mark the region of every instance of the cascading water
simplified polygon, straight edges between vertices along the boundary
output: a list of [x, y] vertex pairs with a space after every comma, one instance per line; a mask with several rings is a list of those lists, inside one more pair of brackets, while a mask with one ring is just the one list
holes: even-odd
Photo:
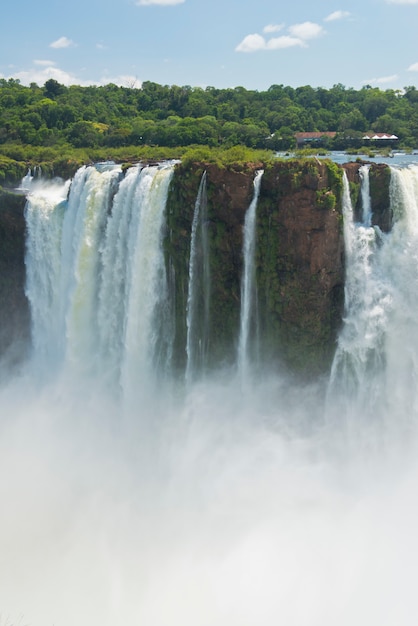
[[[387, 317], [391, 299], [387, 289], [385, 277], [381, 275], [377, 258], [379, 254], [379, 243], [382, 239], [381, 233], [370, 225], [370, 214], [364, 207], [370, 204], [367, 195], [363, 192], [363, 222], [355, 223], [347, 175], [343, 176], [343, 206], [346, 271], [345, 294], [345, 321], [343, 331], [340, 336], [331, 374], [330, 387], [341, 390], [344, 402], [350, 403], [355, 402], [353, 412], [364, 411], [366, 403], [373, 407], [381, 392], [379, 386], [381, 363], [384, 358], [383, 343]], [[367, 188], [368, 174], [367, 170], [363, 169], [363, 187]], [[363, 384], [367, 378], [368, 385]], [[356, 403], [360, 402], [361, 408]]]
[[385, 344], [385, 384], [386, 396], [390, 412], [398, 415], [398, 420], [405, 422], [407, 427], [415, 424], [418, 407], [417, 385], [418, 381], [418, 327], [416, 313], [418, 309], [418, 166], [401, 169], [392, 168], [390, 191], [394, 224], [388, 244], [382, 248], [382, 273], [385, 272], [390, 286], [391, 307], [388, 313], [388, 325]]
[[241, 282], [241, 301], [240, 332], [238, 346], [238, 367], [240, 374], [245, 382], [247, 380], [251, 355], [250, 342], [251, 330], [257, 332], [257, 325], [254, 321], [254, 316], [256, 307], [255, 259], [256, 233], [256, 211], [262, 177], [264, 170], [259, 170], [256, 174], [254, 181], [254, 196], [246, 213], [244, 227], [243, 252], [243, 274]]
[[[165, 206], [173, 165], [130, 168], [123, 176], [119, 167], [82, 168], [69, 184], [33, 185], [27, 208], [27, 291], [32, 310], [33, 365], [0, 389], [0, 622], [38, 626], [112, 626], [129, 623], [151, 626], [278, 626], [371, 626], [415, 626], [418, 543], [416, 393], [418, 338], [416, 319], [418, 291], [418, 167], [391, 171], [392, 231], [381, 233], [367, 211], [358, 223], [354, 220], [347, 179], [343, 180], [346, 260], [346, 311], [328, 390], [328, 420], [322, 422], [324, 385], [295, 385], [266, 370], [246, 395], [234, 367], [218, 376], [203, 374], [195, 381], [174, 380], [170, 390], [162, 382], [170, 368], [172, 315], [163, 251]], [[379, 433], [388, 433], [385, 447], [370, 455], [361, 445], [365, 430], [379, 442]], [[190, 250], [189, 290], [205, 276], [195, 251]], [[346, 437], [349, 423], [353, 445], [343, 459], [336, 439]], [[249, 319], [253, 308], [252, 287], [245, 288], [248, 305]], [[366, 203], [368, 171], [364, 168], [362, 184]], [[242, 279], [252, 277], [249, 259]], [[190, 336], [190, 354], [198, 339]]]
[[149, 386], [155, 384], [155, 374], [162, 374], [164, 368], [168, 366], [170, 358], [171, 334], [167, 301], [167, 279], [162, 248], [164, 213], [169, 184], [173, 171], [173, 166], [166, 166], [159, 168], [145, 168], [139, 177], [138, 198], [139, 210], [132, 226], [132, 238], [128, 244], [128, 277], [129, 291], [125, 316], [125, 350], [122, 368], [122, 385], [126, 396], [135, 397], [139, 385], [149, 393]]
[[359, 174], [361, 182], [362, 215], [362, 221], [364, 225], [368, 227], [371, 226], [371, 220], [372, 214], [371, 210], [370, 187], [370, 179], [369, 175], [370, 169], [370, 165], [366, 164], [359, 167]]
[[40, 194], [29, 196], [26, 209], [26, 219], [28, 235], [27, 240], [26, 263], [26, 293], [31, 306], [32, 326], [32, 343], [37, 362], [47, 368], [55, 367], [62, 356], [65, 333], [62, 324], [62, 308], [60, 299], [61, 267], [61, 244], [68, 183], [51, 185]]
[[110, 167], [99, 172], [95, 167], [81, 168], [72, 180], [68, 201], [64, 199], [68, 185], [58, 187], [56, 194], [34, 191], [29, 198], [27, 211], [28, 231], [28, 270], [27, 291], [32, 309], [34, 348], [39, 353], [46, 352], [51, 367], [51, 351], [56, 352], [55, 367], [62, 365], [73, 368], [73, 373], [105, 376], [107, 383], [120, 384], [126, 396], [139, 386], [145, 389], [151, 384], [152, 370], [162, 362], [168, 366], [170, 358], [170, 333], [165, 268], [162, 247], [164, 209], [173, 167], [168, 164], [161, 167], [131, 168], [122, 182], [120, 167]]
[[337, 395], [345, 406], [346, 423], [352, 430], [359, 420], [367, 421], [361, 429], [370, 443], [369, 426], [375, 421], [384, 422], [386, 431], [392, 433], [395, 414], [398, 421], [397, 428], [414, 420], [418, 407], [416, 390], [418, 345], [415, 312], [418, 306], [418, 256], [415, 251], [418, 243], [418, 212], [417, 208], [418, 170], [417, 166], [402, 169], [391, 168], [390, 202], [393, 219], [392, 232], [382, 233], [378, 226], [371, 226], [370, 201], [368, 197], [368, 170], [363, 169], [363, 221], [358, 223], [354, 220], [347, 179], [344, 180], [344, 230], [346, 253], [346, 308], [344, 328], [340, 336], [331, 374], [330, 385], [333, 401]]
[[100, 247], [108, 216], [111, 200], [119, 174], [118, 170], [110, 170], [100, 174], [93, 166], [78, 171], [71, 187], [63, 224], [60, 292], [59, 297], [61, 306], [62, 334], [66, 337], [65, 356], [66, 364], [83, 373], [96, 372], [96, 351], [99, 345], [99, 339], [97, 331], [98, 291], [101, 274], [101, 252]]
[[209, 337], [210, 276], [209, 261], [209, 243], [208, 239], [206, 183], [207, 174], [205, 170], [202, 176], [195, 204], [191, 231], [189, 265], [189, 276], [186, 319], [187, 329], [186, 352], [187, 356], [186, 373], [186, 381], [190, 382], [197, 374], [203, 372], [207, 363], [207, 356]]

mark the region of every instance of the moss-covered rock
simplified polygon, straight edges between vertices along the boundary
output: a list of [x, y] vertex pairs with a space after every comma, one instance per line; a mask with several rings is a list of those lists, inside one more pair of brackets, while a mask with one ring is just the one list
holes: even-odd
[[[299, 373], [318, 373], [327, 367], [334, 352], [336, 335], [340, 324], [343, 301], [343, 241], [341, 227], [342, 168], [325, 160], [306, 159], [280, 161], [267, 165], [262, 180], [257, 213], [257, 235], [256, 252], [259, 330], [262, 348], [261, 360], [279, 362]], [[178, 165], [172, 182], [167, 208], [167, 233], [165, 246], [168, 272], [173, 279], [176, 324], [175, 341], [176, 364], [185, 366], [186, 313], [191, 230], [196, 197], [203, 171], [207, 173], [207, 211], [210, 264], [210, 306], [209, 359], [212, 364], [229, 363], [235, 361], [240, 322], [241, 277], [243, 272], [243, 231], [245, 215], [253, 196], [255, 172], [261, 165], [252, 164], [237, 171], [212, 164], [196, 164]]]
[[370, 169], [370, 188], [372, 219], [372, 223], [379, 226], [383, 232], [388, 232], [392, 229], [393, 217], [390, 205], [390, 199], [389, 188], [391, 176], [391, 168], [384, 164], [373, 164]]
[[359, 171], [362, 165], [369, 164], [369, 177], [372, 219], [372, 224], [378, 226], [382, 231], [386, 232], [390, 231], [392, 224], [392, 215], [390, 205], [390, 198], [389, 189], [391, 174], [390, 167], [385, 164], [379, 163], [373, 163], [362, 161], [355, 161], [357, 162], [347, 163], [343, 166], [348, 178], [352, 203], [355, 213], [356, 219], [360, 220], [362, 211], [362, 203], [360, 191], [361, 185]]
[[282, 362], [293, 371], [304, 375], [317, 374], [328, 366], [334, 352], [337, 332], [340, 325], [343, 302], [343, 241], [340, 226], [341, 204], [342, 170], [326, 161], [311, 160], [307, 162], [279, 162], [267, 170], [262, 181], [258, 212], [257, 275], [262, 344], [264, 359]]
[[[328, 160], [307, 159], [269, 162], [264, 167], [257, 210], [256, 267], [258, 325], [257, 330], [261, 348], [261, 360], [270, 364], [272, 360], [304, 376], [318, 374], [326, 370], [334, 353], [336, 337], [342, 318], [344, 266], [341, 218], [342, 168]], [[202, 176], [206, 171], [206, 203], [205, 226], [208, 236], [209, 280], [208, 366], [235, 363], [240, 324], [241, 296], [241, 279], [243, 271], [243, 231], [246, 212], [253, 197], [255, 172], [263, 165], [259, 163], [224, 167], [215, 163], [190, 162], [176, 165], [168, 196], [164, 247], [172, 310], [175, 366], [182, 372], [186, 364], [187, 312], [191, 234], [196, 200]], [[24, 197], [3, 192], [0, 196], [0, 220], [1, 322], [0, 351], [4, 351], [18, 335], [27, 336], [29, 325], [28, 307], [24, 292], [25, 273], [24, 262]]]
[[180, 366], [184, 365], [186, 357], [185, 347], [187, 330], [186, 318], [191, 237], [193, 217], [198, 190], [203, 172], [206, 171], [207, 199], [206, 215], [209, 249], [210, 283], [209, 346], [208, 344], [209, 365], [222, 362], [232, 362], [235, 356], [240, 310], [240, 279], [242, 272], [242, 257], [243, 227], [246, 211], [251, 200], [253, 192], [254, 164], [245, 171], [236, 171], [232, 168], [220, 168], [214, 164], [201, 164], [196, 163], [189, 165], [178, 165], [171, 185], [167, 206], [167, 231], [165, 241], [165, 247], [168, 275], [175, 278], [172, 284], [175, 293], [173, 298], [175, 309], [175, 362]]
[[3, 355], [13, 347], [14, 351], [13, 357], [17, 359], [21, 357], [29, 336], [29, 311], [24, 289], [25, 281], [25, 266], [24, 262], [25, 246], [25, 225], [24, 214], [25, 198], [19, 195], [0, 190], [0, 355]]

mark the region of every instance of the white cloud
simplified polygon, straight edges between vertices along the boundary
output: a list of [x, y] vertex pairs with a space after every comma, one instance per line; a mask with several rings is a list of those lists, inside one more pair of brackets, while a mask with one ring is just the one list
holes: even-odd
[[284, 25], [282, 24], [276, 24], [278, 25], [273, 24], [269, 24], [263, 28], [263, 32], [266, 33], [270, 33], [277, 32], [283, 29]]
[[14, 73], [13, 78], [19, 79], [22, 84], [27, 85], [33, 82], [42, 85], [51, 78], [62, 84], [67, 86], [71, 84], [83, 84], [74, 77], [74, 76], [52, 65], [51, 65], [41, 69], [35, 68]]
[[43, 66], [49, 67], [47, 66], [53, 66], [57, 64], [53, 61], [47, 60], [35, 60], [32, 62], [36, 65]]
[[6, 77], [20, 80], [21, 84], [28, 85], [35, 83], [41, 86], [48, 80], [52, 78], [61, 84], [66, 86], [75, 85], [84, 86], [95, 85], [99, 86], [111, 83], [125, 87], [134, 87], [139, 88], [142, 83], [136, 76], [128, 75], [108, 76], [104, 76], [97, 80], [83, 79], [79, 78], [73, 74], [54, 66], [53, 62], [49, 66], [42, 67], [43, 62], [34, 61], [34, 63], [41, 66], [18, 72], [13, 72], [13, 75]]
[[75, 45], [73, 41], [64, 36], [51, 43], [49, 47], [57, 49], [63, 48], [67, 48]]
[[418, 5], [418, 0], [386, 0], [388, 4], [407, 5]]
[[[279, 37], [275, 37], [268, 39], [257, 33], [247, 35], [237, 46], [235, 50], [239, 52], [255, 52], [261, 50], [272, 50], [283, 49], [296, 46], [303, 47], [307, 47], [306, 41], [323, 35], [325, 31], [322, 26], [311, 22], [303, 22], [305, 23], [296, 24], [288, 28], [290, 35], [283, 35]], [[264, 28], [265, 33], [278, 31], [282, 26], [269, 25]]]
[[265, 50], [267, 47], [266, 41], [262, 35], [256, 34], [250, 34], [245, 37], [237, 46], [235, 50], [239, 52], [254, 52], [260, 50]]
[[137, 0], [136, 4], [139, 6], [159, 5], [162, 6], [176, 5], [185, 2], [185, 0]]
[[408, 71], [414, 71], [418, 72], [418, 62], [413, 64], [412, 64], [408, 67]]
[[279, 37], [270, 39], [267, 43], [267, 49], [271, 50], [282, 49], [296, 46], [305, 47], [308, 45], [301, 39], [294, 37], [284, 35]]
[[327, 22], [334, 21], [346, 18], [350, 16], [350, 12], [341, 10], [337, 10], [327, 16], [327, 17], [323, 20]]
[[325, 32], [322, 26], [318, 24], [308, 21], [303, 23], [292, 25], [288, 29], [291, 35], [299, 39], [306, 40], [316, 38], [320, 36]]
[[374, 78], [367, 80], [362, 81], [362, 84], [370, 84], [368, 85], [375, 84], [384, 84], [391, 83], [397, 80], [398, 79], [398, 75], [397, 74], [393, 74], [393, 75], [375, 78]]

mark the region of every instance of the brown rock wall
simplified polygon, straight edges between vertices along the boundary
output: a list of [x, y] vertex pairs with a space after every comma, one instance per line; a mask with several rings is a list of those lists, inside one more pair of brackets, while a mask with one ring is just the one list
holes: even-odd
[[25, 224], [24, 215], [25, 197], [1, 191], [0, 196], [0, 356], [8, 354], [12, 362], [18, 361], [25, 351], [29, 337], [29, 314], [28, 303], [24, 292], [25, 278], [25, 266], [24, 262], [25, 246]]

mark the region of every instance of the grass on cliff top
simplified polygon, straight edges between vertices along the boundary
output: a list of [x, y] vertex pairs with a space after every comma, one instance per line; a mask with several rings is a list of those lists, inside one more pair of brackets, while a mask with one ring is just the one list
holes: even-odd
[[64, 177], [71, 176], [79, 166], [100, 161], [112, 160], [121, 163], [136, 163], [140, 161], [158, 161], [170, 159], [181, 159], [183, 163], [197, 162], [217, 164], [220, 168], [243, 167], [248, 163], [265, 164], [274, 159], [274, 152], [269, 150], [256, 150], [242, 146], [236, 146], [228, 148], [213, 148], [205, 146], [171, 147], [139, 146], [130, 146], [118, 148], [83, 148], [77, 149], [66, 144], [57, 146], [45, 147], [29, 145], [3, 144], [0, 148], [0, 184], [14, 183], [26, 174], [28, 168], [40, 166], [45, 176], [59, 175]]
[[29, 168], [41, 167], [44, 176], [48, 177], [57, 176], [70, 179], [81, 165], [102, 161], [112, 160], [127, 166], [143, 161], [147, 162], [171, 159], [180, 159], [184, 165], [191, 163], [213, 164], [220, 168], [241, 171], [258, 167], [267, 167], [280, 160], [310, 160], [310, 157], [318, 155], [318, 151], [303, 150], [292, 152], [291, 158], [280, 158], [273, 150], [258, 150], [239, 145], [227, 148], [196, 145], [185, 147], [133, 146], [114, 148], [81, 148], [77, 149], [67, 144], [47, 147], [29, 145], [4, 144], [0, 146], [0, 185], [8, 186], [16, 184], [25, 175]]

